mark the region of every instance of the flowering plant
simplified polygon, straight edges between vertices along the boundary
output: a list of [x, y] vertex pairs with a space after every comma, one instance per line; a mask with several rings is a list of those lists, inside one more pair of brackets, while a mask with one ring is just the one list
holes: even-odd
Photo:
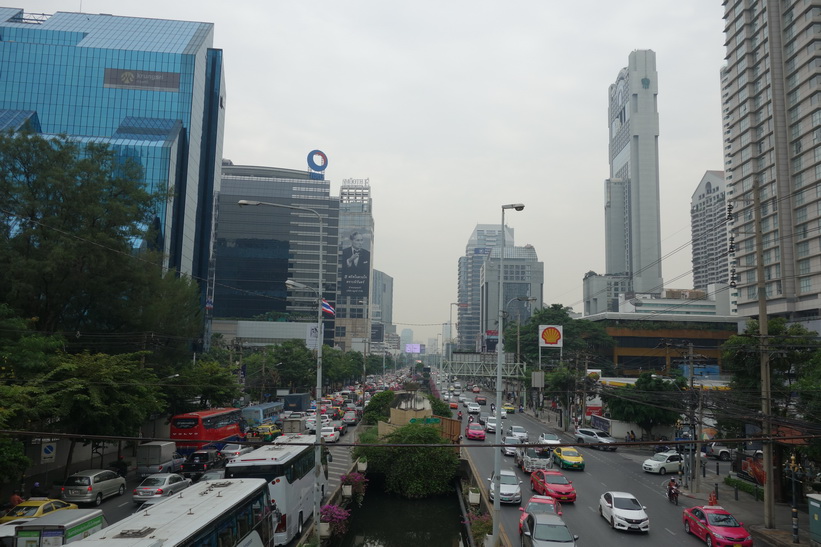
[[346, 532], [348, 521], [351, 512], [338, 505], [329, 504], [321, 507], [320, 512], [320, 522], [329, 523], [332, 533], [342, 535]]
[[462, 523], [469, 525], [474, 542], [478, 544], [482, 543], [487, 535], [491, 533], [493, 525], [492, 517], [489, 513], [479, 514], [470, 511], [467, 515], [467, 520]]
[[354, 472], [340, 476], [340, 481], [342, 485], [352, 485], [352, 493], [357, 494], [364, 494], [367, 488], [368, 480], [363, 473]]

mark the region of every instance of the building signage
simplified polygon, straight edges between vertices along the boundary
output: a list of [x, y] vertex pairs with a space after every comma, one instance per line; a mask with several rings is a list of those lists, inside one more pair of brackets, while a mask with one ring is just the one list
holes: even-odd
[[359, 179], [350, 178], [342, 179], [342, 184], [348, 186], [369, 186], [369, 178]]
[[369, 297], [369, 290], [371, 266], [370, 244], [373, 235], [369, 229], [355, 229], [347, 232], [340, 229], [341, 237], [339, 244], [341, 251], [339, 261], [340, 283], [340, 295], [348, 297]]
[[104, 74], [104, 88], [131, 89], [176, 92], [180, 92], [180, 74], [178, 73], [106, 68]]
[[540, 347], [563, 347], [563, 326], [559, 325], [539, 325], [539, 343]]
[[309, 167], [312, 171], [319, 172], [324, 172], [328, 165], [328, 160], [327, 155], [323, 152], [317, 149], [310, 152], [307, 157], [307, 162]]
[[420, 344], [416, 344], [408, 343], [410, 344], [405, 344], [405, 353], [417, 353], [415, 354], [421, 353], [421, 346]]

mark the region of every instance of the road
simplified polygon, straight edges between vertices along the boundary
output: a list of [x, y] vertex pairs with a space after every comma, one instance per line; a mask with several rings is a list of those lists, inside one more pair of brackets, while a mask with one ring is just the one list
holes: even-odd
[[[586, 464], [585, 471], [564, 470], [565, 474], [577, 490], [577, 502], [563, 504], [563, 517], [572, 533], [579, 536], [579, 545], [631, 546], [635, 545], [694, 546], [703, 545], [700, 541], [684, 532], [682, 524], [682, 510], [691, 500], [681, 497], [679, 506], [672, 505], [666, 500], [664, 485], [670, 478], [643, 472], [640, 465], [648, 454], [600, 451], [590, 448], [581, 448]], [[643, 504], [650, 519], [650, 530], [648, 534], [622, 532], [611, 529], [609, 525], [598, 513], [599, 497], [606, 491], [619, 491], [630, 492]], [[486, 441], [463, 441], [465, 450], [484, 480], [485, 490], [490, 485], [488, 480], [493, 470], [495, 449], [485, 447], [494, 443], [494, 434], [489, 434]], [[531, 442], [545, 431], [563, 434], [557, 429], [537, 421], [531, 416], [515, 412], [502, 421], [506, 429], [510, 425], [519, 425], [527, 428]], [[519, 545], [518, 520], [521, 513], [516, 505], [501, 504], [502, 528], [514, 545]], [[514, 469], [522, 482], [523, 507], [532, 495], [528, 476], [516, 467], [511, 456], [503, 456], [502, 469]], [[462, 406], [465, 426], [468, 421], [466, 410]], [[482, 407], [482, 411], [489, 412], [489, 407]]]

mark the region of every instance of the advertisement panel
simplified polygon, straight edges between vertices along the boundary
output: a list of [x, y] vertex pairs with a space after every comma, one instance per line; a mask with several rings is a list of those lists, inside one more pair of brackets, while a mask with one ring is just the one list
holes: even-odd
[[539, 325], [539, 343], [540, 347], [563, 347], [563, 327], [560, 325]]
[[341, 233], [340, 250], [341, 248], [339, 269], [340, 275], [340, 292], [342, 296], [369, 297], [369, 283], [371, 264], [371, 255], [370, 251], [372, 239], [372, 234], [367, 229], [356, 229]]

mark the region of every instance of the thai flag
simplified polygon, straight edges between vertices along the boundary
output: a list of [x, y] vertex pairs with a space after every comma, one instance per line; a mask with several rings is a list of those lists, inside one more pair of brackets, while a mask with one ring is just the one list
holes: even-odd
[[335, 310], [331, 305], [331, 304], [324, 299], [322, 301], [322, 309], [324, 313], [328, 314], [333, 317], [335, 317]]

